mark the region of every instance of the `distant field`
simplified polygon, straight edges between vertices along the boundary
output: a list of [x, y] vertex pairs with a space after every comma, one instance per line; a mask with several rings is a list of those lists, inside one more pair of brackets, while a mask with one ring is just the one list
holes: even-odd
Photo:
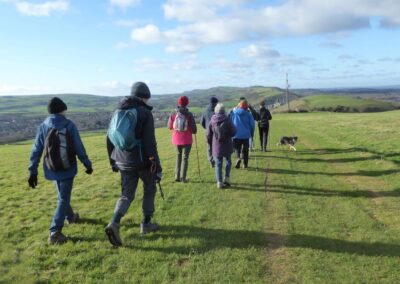
[[[309, 111], [324, 111], [347, 112], [377, 112], [394, 110], [400, 108], [400, 104], [392, 102], [383, 101], [370, 99], [361, 99], [347, 96], [329, 95], [316, 95], [314, 96], [308, 96], [295, 101], [291, 102], [291, 108], [294, 109]], [[286, 107], [281, 107], [280, 110], [286, 110]]]
[[[155, 220], [163, 227], [160, 233], [139, 237], [141, 188], [129, 212], [122, 222], [121, 234], [125, 245], [119, 249], [113, 249], [102, 232], [111, 215], [120, 190], [120, 178], [109, 169], [104, 142], [104, 134], [89, 133], [84, 135], [83, 140], [94, 165], [94, 175], [88, 176], [81, 171], [75, 181], [72, 204], [83, 218], [82, 223], [65, 227], [64, 231], [72, 240], [64, 246], [50, 246], [46, 244], [47, 230], [55, 204], [55, 193], [52, 185], [39, 176], [39, 188], [29, 191], [26, 181], [28, 160], [31, 142], [0, 146], [0, 227], [0, 282], [39, 282], [176, 283], [399, 283], [400, 249], [400, 154], [398, 147], [400, 140], [400, 111], [360, 114], [323, 113], [275, 114], [271, 126], [271, 153], [250, 152], [250, 168], [232, 171], [232, 189], [216, 190], [213, 172], [205, 160], [205, 145], [203, 133], [198, 133], [201, 179], [197, 175], [196, 149], [192, 149], [189, 170], [190, 184], [173, 183], [175, 151], [170, 142], [170, 133], [165, 129], [156, 130], [164, 170], [163, 185], [167, 200], [162, 201], [157, 193]], [[274, 145], [280, 136], [298, 134], [297, 153]]]

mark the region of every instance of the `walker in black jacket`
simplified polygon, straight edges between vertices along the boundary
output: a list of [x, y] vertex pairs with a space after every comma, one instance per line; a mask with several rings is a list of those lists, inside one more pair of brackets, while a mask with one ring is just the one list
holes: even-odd
[[272, 120], [272, 116], [270, 112], [265, 106], [265, 102], [261, 102], [260, 105], [260, 110], [258, 116], [259, 119], [258, 124], [259, 129], [260, 141], [261, 151], [266, 151], [267, 149], [268, 138], [269, 126], [269, 120]]

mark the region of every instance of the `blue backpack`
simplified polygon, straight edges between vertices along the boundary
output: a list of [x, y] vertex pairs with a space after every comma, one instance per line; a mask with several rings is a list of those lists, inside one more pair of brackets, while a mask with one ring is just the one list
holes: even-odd
[[108, 136], [110, 140], [114, 146], [121, 150], [132, 150], [136, 146], [140, 144], [140, 139], [137, 139], [135, 135], [135, 130], [137, 123], [137, 111], [134, 107], [130, 109], [120, 110], [116, 110], [113, 115], [109, 127], [108, 132]]

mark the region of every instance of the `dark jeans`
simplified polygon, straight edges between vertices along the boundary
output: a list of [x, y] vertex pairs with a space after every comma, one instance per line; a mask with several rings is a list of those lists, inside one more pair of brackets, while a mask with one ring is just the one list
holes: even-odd
[[216, 173], [216, 178], [217, 182], [222, 182], [223, 180], [223, 175], [222, 171], [223, 163], [224, 158], [225, 158], [225, 173], [224, 177], [227, 178], [231, 177], [230, 176], [232, 162], [231, 164], [231, 155], [224, 157], [213, 157], [216, 163], [215, 167]]
[[154, 212], [155, 208], [154, 203], [156, 191], [156, 185], [153, 174], [149, 170], [137, 171], [129, 171], [121, 170], [121, 195], [116, 204], [115, 209], [115, 213], [119, 213], [122, 217], [126, 214], [129, 208], [132, 201], [134, 200], [139, 178], [143, 181], [143, 187], [144, 191], [142, 203], [143, 216], [152, 216]]
[[178, 179], [186, 179], [188, 164], [189, 155], [191, 150], [192, 145], [180, 145], [182, 146], [177, 146], [176, 151], [177, 155], [175, 173], [175, 178]]
[[265, 126], [267, 127], [259, 127], [260, 143], [261, 148], [264, 152], [266, 150], [268, 143], [268, 138], [269, 126]]
[[70, 204], [71, 195], [73, 184], [73, 178], [70, 179], [54, 181], [55, 187], [57, 191], [58, 195], [58, 200], [57, 207], [54, 213], [54, 215], [49, 229], [51, 233], [52, 232], [61, 231], [64, 225], [65, 219], [72, 219], [74, 214], [72, 208]]
[[245, 167], [246, 166], [248, 165], [249, 145], [249, 139], [233, 139], [233, 146], [235, 150], [237, 157], [238, 161], [239, 159], [243, 159], [243, 163]]

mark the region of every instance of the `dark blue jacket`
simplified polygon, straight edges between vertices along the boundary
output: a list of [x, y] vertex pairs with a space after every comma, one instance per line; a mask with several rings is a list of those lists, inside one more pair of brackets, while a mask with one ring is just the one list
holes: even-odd
[[[73, 142], [74, 150], [76, 154], [79, 159], [84, 165], [87, 168], [92, 166], [90, 161], [87, 155], [78, 131], [74, 123], [66, 118], [62, 115], [57, 114], [53, 114], [46, 118], [43, 123], [39, 126], [34, 144], [31, 152], [29, 170], [30, 174], [37, 175], [38, 173], [38, 167], [44, 149], [44, 145], [45, 139], [50, 128], [63, 129], [67, 124], [67, 131], [71, 134]], [[73, 165], [68, 169], [63, 171], [59, 171], [55, 172], [47, 168], [44, 162], [43, 165], [45, 178], [49, 180], [62, 180], [69, 179], [73, 177], [77, 174], [77, 164]]]

